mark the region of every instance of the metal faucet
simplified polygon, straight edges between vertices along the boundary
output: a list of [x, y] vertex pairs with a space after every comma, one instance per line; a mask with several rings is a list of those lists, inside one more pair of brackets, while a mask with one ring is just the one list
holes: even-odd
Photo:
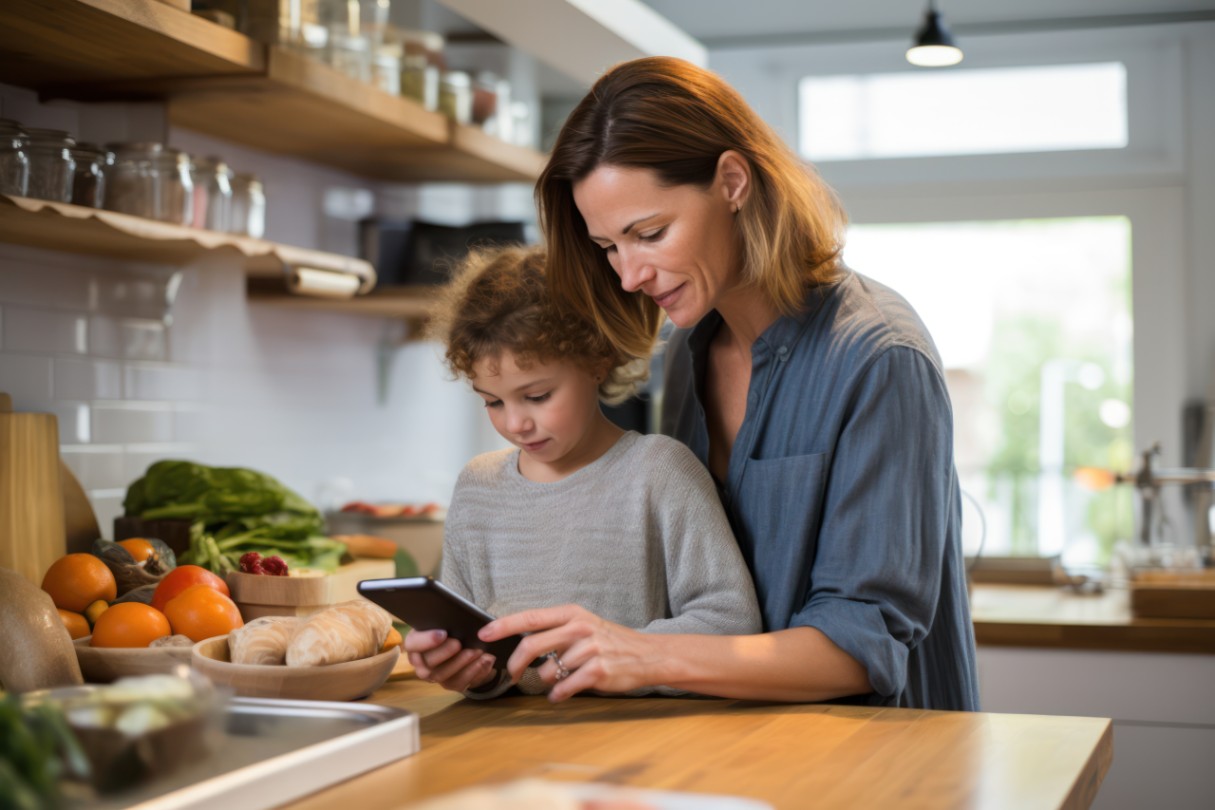
[[[1180, 484], [1185, 485], [1200, 484], [1215, 485], [1215, 469], [1195, 468], [1152, 468], [1152, 458], [1161, 454], [1160, 442], [1156, 442], [1141, 453], [1142, 463], [1138, 471], [1131, 473], [1120, 473], [1116, 475], [1117, 482], [1132, 483], [1139, 491], [1142, 504], [1140, 541], [1145, 546], [1151, 546], [1152, 519], [1159, 495], [1160, 484]], [[1209, 548], [1211, 544], [1211, 534], [1208, 514], [1196, 514], [1197, 527], [1196, 544], [1199, 548]]]

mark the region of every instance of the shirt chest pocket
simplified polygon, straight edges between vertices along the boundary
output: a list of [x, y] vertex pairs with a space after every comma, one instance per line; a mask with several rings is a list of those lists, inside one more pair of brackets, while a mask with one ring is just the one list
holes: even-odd
[[767, 459], [749, 459], [746, 465], [736, 504], [736, 515], [742, 524], [740, 540], [758, 577], [771, 577], [789, 584], [798, 583], [794, 590], [803, 590], [808, 581], [810, 569], [814, 559], [822, 516], [827, 477], [829, 454], [820, 453]]

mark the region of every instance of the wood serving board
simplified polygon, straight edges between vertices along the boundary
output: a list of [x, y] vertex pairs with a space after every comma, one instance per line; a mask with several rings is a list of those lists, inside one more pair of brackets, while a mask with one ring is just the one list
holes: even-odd
[[358, 596], [357, 585], [361, 580], [394, 577], [396, 564], [391, 559], [359, 559], [338, 568], [334, 573], [316, 576], [270, 576], [232, 572], [225, 576], [233, 600], [240, 604], [283, 607], [323, 606], [353, 599]]
[[1132, 614], [1140, 618], [1170, 618], [1215, 619], [1215, 571], [1209, 570], [1194, 571], [1149, 571], [1136, 573], [1130, 581], [1130, 602]]

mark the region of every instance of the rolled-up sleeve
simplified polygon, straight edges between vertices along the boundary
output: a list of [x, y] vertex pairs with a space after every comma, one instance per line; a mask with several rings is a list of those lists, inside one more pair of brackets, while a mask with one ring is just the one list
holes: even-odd
[[884, 698], [900, 694], [906, 686], [909, 654], [929, 633], [941, 588], [942, 566], [953, 498], [951, 408], [943, 377], [933, 361], [915, 348], [894, 345], [876, 356], [858, 380], [836, 446], [832, 449], [823, 481], [821, 519], [806, 603], [792, 615], [788, 625], [816, 627], [866, 668], [873, 691]]

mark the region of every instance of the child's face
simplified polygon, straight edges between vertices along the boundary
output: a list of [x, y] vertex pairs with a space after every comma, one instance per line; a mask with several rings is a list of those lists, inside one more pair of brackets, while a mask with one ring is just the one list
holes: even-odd
[[498, 433], [548, 472], [560, 476], [569, 474], [593, 460], [599, 426], [603, 420], [598, 402], [598, 383], [592, 371], [566, 361], [534, 362], [526, 369], [519, 367], [512, 352], [503, 351], [499, 357], [483, 358], [474, 364], [473, 388], [483, 399], [491, 422]]

